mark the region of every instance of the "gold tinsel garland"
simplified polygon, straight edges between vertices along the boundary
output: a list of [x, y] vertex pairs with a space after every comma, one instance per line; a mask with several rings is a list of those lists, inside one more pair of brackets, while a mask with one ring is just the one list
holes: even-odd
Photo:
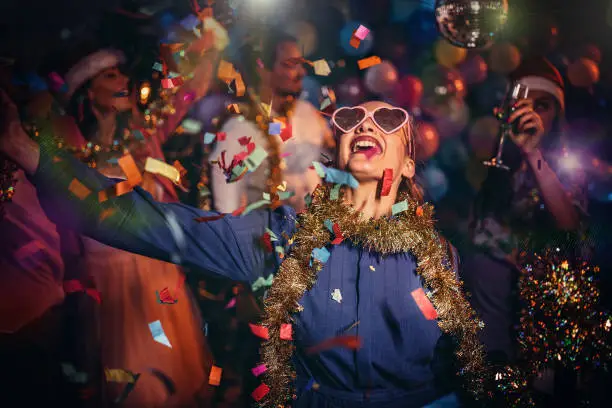
[[385, 255], [410, 252], [416, 256], [418, 263], [418, 270], [432, 294], [432, 300], [438, 314], [438, 324], [442, 331], [456, 336], [459, 342], [456, 354], [462, 364], [461, 374], [467, 379], [471, 391], [476, 395], [482, 395], [486, 373], [483, 348], [477, 337], [480, 323], [468, 302], [462, 293], [461, 286], [453, 271], [444, 266], [447, 254], [434, 227], [433, 208], [429, 205], [420, 206], [415, 202], [408, 200], [408, 210], [392, 218], [364, 221], [359, 221], [360, 216], [353, 208], [343, 203], [341, 197], [337, 200], [329, 199], [330, 188], [320, 186], [313, 194], [312, 202], [308, 210], [300, 216], [298, 229], [294, 237], [294, 246], [290, 255], [281, 265], [265, 301], [265, 314], [263, 324], [268, 330], [270, 339], [262, 345], [262, 359], [267, 368], [265, 378], [270, 390], [262, 404], [268, 406], [285, 406], [293, 397], [292, 384], [295, 379], [295, 372], [290, 364], [294, 348], [293, 342], [279, 339], [281, 325], [292, 321], [291, 315], [300, 311], [299, 302], [305, 292], [312, 288], [323, 265], [315, 259], [310, 267], [312, 249], [323, 247], [330, 243], [330, 234], [324, 224], [327, 219], [338, 224], [344, 237], [355, 245], [360, 245], [366, 249]]

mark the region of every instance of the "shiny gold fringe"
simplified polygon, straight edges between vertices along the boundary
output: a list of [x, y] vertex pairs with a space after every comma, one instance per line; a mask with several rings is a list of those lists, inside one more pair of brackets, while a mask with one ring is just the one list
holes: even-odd
[[454, 335], [458, 340], [457, 356], [462, 364], [461, 374], [467, 378], [470, 390], [478, 396], [483, 392], [485, 369], [483, 348], [477, 337], [480, 323], [462, 292], [460, 283], [453, 272], [444, 266], [448, 255], [445, 250], [434, 227], [433, 208], [429, 205], [420, 206], [409, 200], [408, 210], [391, 219], [387, 218], [377, 220], [361, 221], [358, 213], [351, 207], [343, 203], [341, 198], [334, 201], [329, 199], [329, 187], [319, 187], [313, 195], [312, 203], [308, 210], [300, 216], [298, 229], [294, 237], [295, 245], [290, 255], [282, 264], [265, 301], [265, 314], [263, 324], [269, 331], [269, 340], [262, 345], [262, 359], [267, 368], [264, 379], [270, 391], [261, 405], [277, 407], [285, 407], [295, 396], [291, 388], [296, 375], [290, 361], [295, 348], [291, 341], [281, 340], [279, 335], [281, 324], [292, 322], [291, 315], [300, 311], [299, 301], [307, 290], [312, 288], [323, 265], [314, 259], [313, 266], [309, 266], [312, 250], [329, 244], [331, 236], [324, 224], [325, 219], [337, 223], [346, 239], [371, 251], [386, 255], [395, 253], [410, 252], [417, 257], [418, 270], [432, 294], [432, 300], [438, 314], [438, 324], [442, 331]]

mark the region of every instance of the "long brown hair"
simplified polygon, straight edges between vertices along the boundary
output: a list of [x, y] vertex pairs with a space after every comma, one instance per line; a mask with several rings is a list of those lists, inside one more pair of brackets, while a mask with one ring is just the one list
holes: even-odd
[[[402, 134], [405, 142], [408, 155], [416, 167], [416, 147], [415, 138], [417, 137], [415, 125], [412, 118], [410, 117], [407, 123], [402, 129]], [[398, 194], [407, 193], [410, 198], [420, 203], [422, 203], [424, 199], [422, 189], [415, 180], [415, 176], [409, 178], [403, 177], [398, 190]]]

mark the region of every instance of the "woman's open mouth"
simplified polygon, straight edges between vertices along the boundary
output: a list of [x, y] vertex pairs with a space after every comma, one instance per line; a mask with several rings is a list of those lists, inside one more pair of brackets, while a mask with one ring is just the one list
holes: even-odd
[[363, 154], [369, 159], [374, 156], [382, 153], [383, 151], [381, 144], [373, 137], [369, 136], [359, 136], [354, 138], [351, 144], [351, 154]]

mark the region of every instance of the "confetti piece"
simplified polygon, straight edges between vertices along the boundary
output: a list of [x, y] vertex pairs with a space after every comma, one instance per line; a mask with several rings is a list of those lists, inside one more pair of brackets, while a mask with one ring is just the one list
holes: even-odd
[[178, 170], [174, 167], [162, 161], [148, 157], [145, 163], [145, 171], [150, 173], [159, 175], [170, 179], [173, 183], [178, 184], [180, 183], [180, 174]]
[[325, 340], [320, 343], [306, 349], [306, 354], [318, 354], [324, 351], [332, 349], [338, 347], [343, 347], [347, 348], [351, 350], [356, 350], [361, 348], [361, 337], [357, 336], [352, 336], [344, 335], [342, 336], [333, 337], [330, 339]]
[[101, 222], [105, 220], [117, 212], [116, 211], [114, 208], [106, 208], [105, 210], [104, 208], [100, 214], [99, 219], [100, 223]]
[[266, 232], [261, 238], [261, 241], [265, 251], [268, 253], [272, 253], [273, 252], [273, 248], [270, 234]]
[[422, 206], [418, 206], [416, 209], [416, 215], [420, 217], [422, 217], [424, 213], [423, 207]]
[[280, 333], [280, 339], [289, 341], [292, 340], [292, 325], [290, 324], [281, 324]]
[[100, 292], [93, 288], [88, 288], [83, 285], [80, 281], [76, 280], [69, 280], [64, 282], [63, 287], [66, 294], [82, 292], [86, 293], [87, 295], [91, 297], [99, 304], [101, 303], [101, 297]]
[[131, 371], [120, 369], [111, 369], [105, 368], [105, 373], [106, 381], [108, 382], [127, 383], [131, 383], [135, 382], [135, 375]]
[[249, 323], [249, 326], [253, 334], [258, 337], [264, 339], [269, 339], [269, 333], [267, 328], [262, 326], [256, 325]]
[[204, 136], [203, 143], [207, 145], [213, 143], [216, 137], [216, 135], [212, 133], [208, 132], [204, 134]]
[[438, 316], [436, 311], [431, 301], [427, 297], [423, 289], [419, 288], [411, 292], [411, 294], [415, 302], [427, 320], [435, 320]]
[[172, 346], [162, 327], [161, 322], [158, 320], [151, 323], [149, 323], [149, 327], [154, 340], [159, 343], [164, 345], [172, 349]]
[[317, 174], [320, 178], [325, 178], [325, 166], [318, 162], [312, 162], [312, 163]]
[[315, 74], [319, 76], [328, 76], [331, 72], [331, 70], [326, 60], [324, 59], [319, 59], [321, 60], [314, 61], [313, 65], [314, 67]]
[[369, 267], [371, 271], [375, 271], [376, 270], [374, 266], [370, 265]]
[[246, 158], [245, 163], [249, 170], [251, 172], [255, 171], [268, 156], [268, 154], [266, 150], [260, 146], [257, 146], [253, 152]]
[[208, 381], [209, 385], [215, 386], [219, 386], [221, 381], [222, 369], [222, 368], [213, 365], [210, 372]]
[[193, 31], [200, 23], [200, 19], [196, 16], [192, 14], [188, 15], [188, 16], [181, 20], [179, 24], [186, 30], [189, 31]]
[[340, 184], [335, 184], [330, 191], [330, 199], [333, 201], [337, 200], [339, 198], [339, 194], [341, 186]]
[[229, 302], [225, 307], [225, 309], [229, 309], [235, 307], [236, 305], [236, 298], [232, 298]]
[[221, 60], [219, 64], [217, 72], [217, 76], [220, 80], [225, 82], [228, 83], [236, 76], [234, 66], [230, 63], [224, 60]]
[[334, 240], [331, 242], [333, 246], [334, 245], [339, 245], [344, 239], [344, 237], [342, 233], [338, 224], [336, 223], [334, 223], [332, 229], [333, 227], [333, 232], [335, 236]]
[[362, 25], [360, 25], [355, 31], [353, 35], [355, 37], [359, 39], [360, 40], [365, 40], [370, 31], [369, 29]]
[[331, 232], [329, 233], [333, 233], [333, 227], [334, 223], [329, 219], [326, 219], [324, 222], [325, 227]]
[[257, 377], [264, 373], [267, 369], [267, 368], [264, 363], [251, 369], [252, 372], [255, 377]]
[[134, 159], [131, 154], [126, 154], [118, 159], [118, 164], [127, 178], [128, 183], [133, 187], [139, 185], [142, 181], [142, 176]]
[[349, 42], [350, 45], [354, 48], [358, 49], [361, 43], [361, 40], [358, 38], [354, 36], [352, 36]]
[[326, 263], [330, 256], [330, 254], [328, 250], [324, 247], [322, 248], [316, 248], [312, 250], [312, 257], [322, 263]]
[[291, 191], [283, 191], [278, 193], [277, 193], [279, 200], [283, 201], [288, 199], [294, 196], [295, 194], [295, 192]]
[[253, 292], [256, 292], [261, 289], [271, 287], [274, 279], [274, 275], [270, 274], [265, 280], [263, 277], [258, 277], [258, 279], [252, 284], [251, 288]]
[[155, 62], [152, 68], [154, 71], [163, 72], [163, 65], [159, 62]]
[[292, 129], [291, 125], [287, 124], [281, 131], [280, 136], [282, 141], [285, 142], [291, 138], [292, 138]]
[[169, 89], [174, 88], [174, 84], [172, 79], [164, 78], [166, 79], [162, 79], [161, 83], [163, 88], [165, 89]]
[[168, 288], [167, 287], [163, 289], [160, 292], [156, 291], [156, 294], [157, 302], [161, 304], [173, 304], [177, 303], [177, 299], [174, 299], [171, 295]]
[[81, 200], [83, 200], [92, 192], [88, 188], [75, 178], [76, 179], [73, 179], [69, 186], [69, 191]]
[[270, 390], [270, 388], [265, 384], [261, 384], [253, 391], [251, 395], [252, 395], [253, 399], [258, 402], [266, 396]]
[[388, 196], [390, 192], [393, 180], [393, 170], [391, 169], [385, 169], [383, 172], [383, 178], [382, 182], [381, 193], [380, 193], [382, 197]]
[[340, 289], [334, 289], [331, 296], [333, 300], [337, 302], [337, 303], [341, 303], [342, 299], [342, 295], [341, 294]]
[[325, 175], [325, 180], [330, 183], [340, 184], [343, 185], [347, 185], [354, 189], [356, 189], [359, 185], [358, 181], [354, 177], [352, 174], [332, 168], [326, 168]]
[[243, 79], [241, 75], [241, 74], [238, 73], [235, 78], [234, 81], [236, 96], [239, 97], [245, 96], [244, 95], [246, 91], [246, 87]]
[[392, 215], [394, 215], [394, 216], [400, 213], [408, 210], [408, 202], [405, 200], [399, 202], [394, 204], [392, 207]]
[[225, 141], [226, 139], [226, 132], [218, 132], [216, 135], [218, 141]]
[[199, 222], [209, 222], [219, 220], [225, 217], [228, 214], [217, 214], [219, 215], [209, 216], [199, 217], [194, 219], [194, 221]]
[[373, 56], [366, 58], [358, 61], [358, 65], [360, 70], [366, 69], [379, 64], [381, 63], [381, 59], [377, 56]]
[[184, 129], [184, 133], [191, 134], [197, 134], [201, 132], [203, 125], [201, 122], [191, 119], [186, 119], [181, 123], [181, 127]]
[[268, 131], [269, 135], [280, 135], [281, 131], [281, 123], [277, 122], [273, 122], [269, 124], [269, 128]]

